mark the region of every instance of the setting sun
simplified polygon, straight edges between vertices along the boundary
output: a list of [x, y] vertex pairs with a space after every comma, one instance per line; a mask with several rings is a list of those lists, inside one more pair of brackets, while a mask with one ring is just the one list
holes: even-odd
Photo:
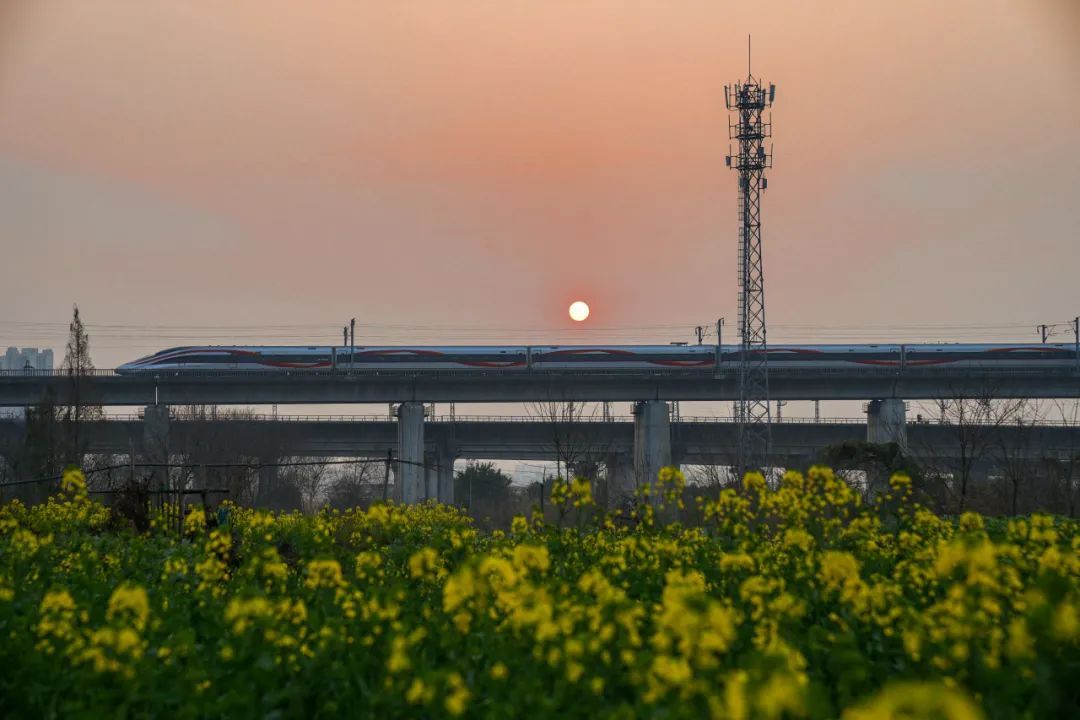
[[571, 304], [569, 308], [569, 315], [574, 321], [581, 322], [588, 318], [590, 311], [589, 306], [583, 301], [578, 300]]

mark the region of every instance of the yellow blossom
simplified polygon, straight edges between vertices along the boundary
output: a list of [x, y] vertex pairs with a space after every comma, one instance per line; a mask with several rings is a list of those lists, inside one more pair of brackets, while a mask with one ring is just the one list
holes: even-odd
[[310, 590], [321, 588], [338, 588], [345, 585], [340, 565], [335, 559], [312, 560], [307, 567], [307, 576], [305, 580], [305, 587]]
[[442, 565], [441, 560], [437, 551], [430, 547], [426, 547], [411, 555], [408, 562], [411, 577], [418, 579], [436, 579], [445, 575], [446, 571]]
[[447, 695], [444, 704], [447, 712], [451, 715], [456, 717], [464, 713], [471, 694], [460, 675], [455, 672], [451, 672], [447, 678]]
[[125, 584], [116, 588], [109, 599], [106, 617], [109, 621], [121, 621], [129, 623], [139, 632], [145, 629], [149, 616], [149, 603], [147, 594], [144, 588], [135, 585]]

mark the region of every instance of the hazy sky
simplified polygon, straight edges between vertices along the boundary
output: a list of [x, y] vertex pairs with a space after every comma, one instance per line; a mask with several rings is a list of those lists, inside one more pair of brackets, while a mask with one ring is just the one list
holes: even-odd
[[[688, 340], [691, 326], [725, 315], [733, 332], [736, 308], [736, 178], [723, 166], [728, 144], [723, 85], [746, 75], [746, 34], [754, 33], [754, 73], [777, 84], [774, 167], [763, 207], [768, 316], [773, 340], [826, 340], [852, 337], [975, 338], [979, 333], [1035, 340], [1034, 323], [1073, 318], [1080, 310], [1080, 7], [1076, 0], [908, 0], [904, 2], [539, 1], [257, 2], [17, 0], [0, 4], [0, 344], [59, 345], [74, 301], [92, 325], [96, 364], [103, 368], [187, 339], [334, 341], [341, 323], [356, 316], [359, 343], [495, 341]], [[577, 297], [593, 305], [591, 320], [572, 334], [565, 309]]]

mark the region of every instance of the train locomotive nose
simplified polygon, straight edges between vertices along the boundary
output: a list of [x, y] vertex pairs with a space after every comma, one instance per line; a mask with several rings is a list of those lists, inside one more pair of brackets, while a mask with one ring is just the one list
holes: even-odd
[[164, 350], [154, 354], [148, 355], [118, 366], [114, 369], [119, 374], [133, 374], [146, 369], [153, 365], [154, 361], [161, 356], [172, 351]]

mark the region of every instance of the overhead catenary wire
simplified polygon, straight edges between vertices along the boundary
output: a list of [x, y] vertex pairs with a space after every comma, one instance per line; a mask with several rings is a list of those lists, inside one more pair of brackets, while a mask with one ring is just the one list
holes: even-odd
[[[87, 323], [86, 329], [104, 335], [143, 335], [151, 334], [167, 337], [169, 333], [180, 335], [189, 332], [212, 335], [215, 330], [227, 335], [293, 336], [317, 334], [329, 337], [337, 337], [337, 327], [324, 323], [270, 324], [105, 324]], [[389, 323], [365, 323], [365, 328], [375, 330], [455, 333], [460, 332], [517, 333], [625, 331], [664, 330], [691, 330], [698, 324], [710, 326], [710, 323], [696, 323], [684, 319], [646, 324], [572, 327], [467, 325]], [[784, 329], [875, 331], [912, 330], [962, 330], [967, 329], [1028, 331], [1039, 323], [1025, 321], [1019, 322], [884, 323], [776, 322], [769, 326]], [[25, 331], [67, 332], [68, 323], [8, 320], [0, 319], [0, 328], [8, 326]], [[1071, 317], [1047, 324], [1067, 326], [1072, 322]]]

